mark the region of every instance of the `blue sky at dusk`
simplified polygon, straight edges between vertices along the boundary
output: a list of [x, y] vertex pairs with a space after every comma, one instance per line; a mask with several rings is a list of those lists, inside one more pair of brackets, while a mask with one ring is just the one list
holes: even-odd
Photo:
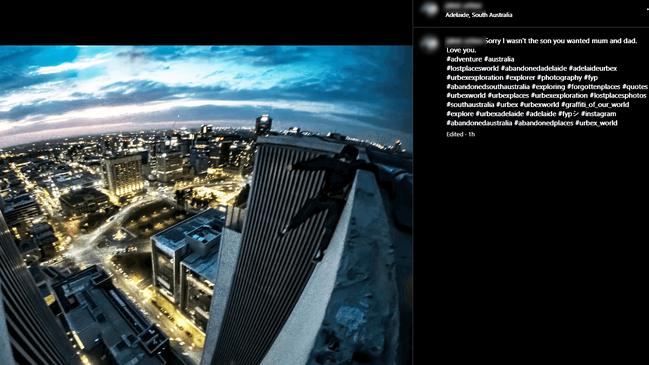
[[409, 149], [412, 142], [412, 69], [411, 48], [407, 46], [143, 46], [132, 47], [91, 46], [0, 46], [0, 148], [45, 139], [98, 133], [176, 127], [194, 127], [207, 122], [217, 127], [253, 127], [256, 116], [268, 112], [274, 119], [273, 129], [282, 129], [294, 126], [317, 132], [335, 131], [352, 136], [388, 143], [400, 138]]

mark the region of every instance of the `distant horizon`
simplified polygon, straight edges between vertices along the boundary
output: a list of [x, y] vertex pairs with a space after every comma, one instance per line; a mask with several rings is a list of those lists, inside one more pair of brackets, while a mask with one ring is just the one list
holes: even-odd
[[0, 46], [0, 148], [79, 135], [164, 127], [173, 124], [189, 124], [207, 121], [217, 124], [234, 122], [237, 127], [242, 123], [254, 124], [254, 118], [261, 114], [271, 114], [279, 128], [294, 124], [315, 132], [333, 131], [382, 143], [389, 143], [391, 139], [400, 139], [411, 146], [412, 134], [412, 63], [411, 46]]
[[[3, 150], [36, 144], [67, 139], [73, 139], [85, 137], [93, 137], [112, 134], [125, 133], [149, 132], [173, 130], [186, 128], [187, 129], [198, 129], [203, 125], [211, 125], [215, 128], [220, 129], [245, 129], [254, 130], [254, 122], [247, 121], [241, 121], [243, 125], [231, 125], [225, 126], [221, 125], [217, 125], [215, 121], [203, 121], [165, 122], [146, 123], [150, 125], [155, 125], [155, 128], [148, 129], [138, 128], [134, 126], [130, 129], [124, 129], [106, 130], [89, 133], [68, 134], [61, 136], [51, 136], [40, 139], [35, 139], [19, 144], [3, 145], [4, 139], [0, 137], [0, 150]], [[412, 152], [411, 145], [412, 141], [411, 136], [406, 135], [405, 138], [395, 137], [394, 139], [384, 142], [368, 137], [363, 137], [334, 130], [324, 131], [317, 131], [310, 129], [302, 128], [297, 124], [279, 128], [275, 128], [275, 120], [272, 131], [278, 131], [287, 130], [292, 127], [298, 127], [302, 130], [321, 135], [328, 133], [340, 133], [352, 138], [369, 141], [386, 145], [391, 145], [398, 139], [401, 141], [402, 145], [408, 152]], [[164, 127], [166, 123], [176, 126]], [[30, 133], [34, 138], [38, 135], [34, 133]], [[116, 123], [115, 125], [124, 125]], [[188, 124], [186, 126], [181, 124]]]

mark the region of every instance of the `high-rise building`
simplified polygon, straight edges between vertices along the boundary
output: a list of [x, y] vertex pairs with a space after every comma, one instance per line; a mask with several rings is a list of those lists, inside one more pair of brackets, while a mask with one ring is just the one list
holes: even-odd
[[213, 126], [211, 125], [203, 124], [202, 126], [201, 124], [200, 132], [201, 136], [205, 137], [210, 135], [213, 131]]
[[218, 168], [221, 166], [220, 150], [218, 146], [219, 145], [214, 144], [210, 146], [208, 155], [209, 159], [209, 167], [213, 169]]
[[209, 309], [216, 279], [217, 258], [221, 236], [221, 231], [225, 222], [225, 213], [211, 208], [162, 231], [151, 237], [152, 251], [153, 285], [156, 291], [173, 303], [192, 320], [196, 326], [205, 331], [209, 317]]
[[121, 196], [138, 192], [144, 190], [144, 181], [142, 175], [142, 165], [141, 160], [142, 156], [139, 154], [103, 159], [103, 173], [106, 184], [111, 192], [117, 196]]
[[[203, 355], [201, 365], [226, 365], [350, 363], [394, 364], [406, 346], [401, 340], [400, 293], [398, 289], [407, 276], [407, 269], [397, 274], [394, 252], [411, 251], [411, 236], [396, 232], [385, 201], [376, 177], [369, 171], [357, 171], [323, 260], [317, 263], [312, 260], [322, 237], [326, 214], [322, 211], [282, 237], [278, 233], [306, 202], [318, 193], [324, 182], [324, 171], [289, 171], [286, 166], [322, 155], [334, 156], [345, 144], [314, 137], [272, 136], [258, 138], [251, 188], [247, 199], [243, 227], [239, 233], [230, 212], [222, 233], [216, 279]], [[360, 159], [368, 160], [365, 150], [360, 148]]]
[[230, 161], [230, 148], [232, 145], [232, 141], [223, 141], [218, 144], [219, 158], [219, 166], [228, 166]]
[[209, 148], [201, 146], [193, 146], [190, 150], [189, 164], [195, 175], [201, 175], [205, 174], [210, 166]]
[[209, 226], [202, 226], [187, 234], [186, 239], [191, 251], [181, 262], [180, 279], [180, 310], [190, 318], [195, 325], [205, 332], [209, 318], [210, 306], [216, 279], [218, 247], [222, 233]]
[[256, 134], [260, 136], [266, 134], [271, 130], [272, 124], [272, 118], [267, 114], [263, 114], [256, 119], [255, 128]]
[[3, 217], [0, 213], [0, 363], [11, 365], [44, 365], [57, 364], [61, 365], [78, 364], [79, 362], [61, 326], [40, 295], [33, 278], [28, 271], [9, 232]]
[[156, 176], [159, 181], [165, 183], [172, 182], [182, 177], [183, 173], [183, 156], [181, 152], [166, 152], [156, 156], [157, 163], [156, 164]]

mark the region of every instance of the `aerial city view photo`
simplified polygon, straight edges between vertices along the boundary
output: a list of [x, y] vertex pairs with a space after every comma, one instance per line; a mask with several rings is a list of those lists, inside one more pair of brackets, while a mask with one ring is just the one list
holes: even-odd
[[163, 364], [207, 365], [410, 364], [412, 357], [412, 209], [413, 205], [412, 58], [410, 46], [0, 46], [0, 365]]

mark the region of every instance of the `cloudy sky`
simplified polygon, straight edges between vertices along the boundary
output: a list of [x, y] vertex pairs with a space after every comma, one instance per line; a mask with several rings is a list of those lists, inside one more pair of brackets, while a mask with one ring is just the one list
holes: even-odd
[[114, 47], [98, 46], [80, 47], [70, 46], [0, 46], [0, 148], [50, 138], [107, 132], [174, 127], [193, 127], [205, 122], [224, 127], [253, 126], [255, 117], [268, 112], [274, 119], [274, 130], [295, 126], [318, 132], [334, 131], [389, 144], [399, 137], [408, 148], [412, 142], [411, 73], [411, 47], [391, 46], [259, 46], [195, 46], [187, 47], [165, 46]]

